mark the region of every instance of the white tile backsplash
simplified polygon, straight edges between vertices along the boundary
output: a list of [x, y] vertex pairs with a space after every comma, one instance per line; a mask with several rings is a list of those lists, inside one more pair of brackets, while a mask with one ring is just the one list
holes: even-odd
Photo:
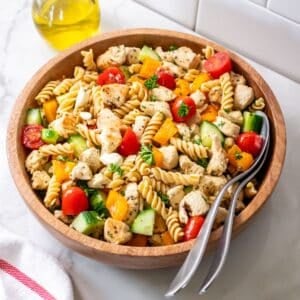
[[268, 3], [268, 8], [274, 12], [275, 12], [291, 20], [300, 24], [300, 1], [298, 0], [290, 0], [286, 1], [282, 0], [269, 0]]

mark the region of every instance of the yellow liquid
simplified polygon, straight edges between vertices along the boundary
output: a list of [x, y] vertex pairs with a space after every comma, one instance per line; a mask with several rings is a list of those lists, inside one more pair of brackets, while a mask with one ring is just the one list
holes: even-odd
[[53, 48], [60, 50], [66, 49], [72, 45], [84, 40], [93, 35], [99, 30], [100, 16], [100, 8], [97, 0], [37, 0], [33, 2], [32, 13], [33, 20], [39, 32]]

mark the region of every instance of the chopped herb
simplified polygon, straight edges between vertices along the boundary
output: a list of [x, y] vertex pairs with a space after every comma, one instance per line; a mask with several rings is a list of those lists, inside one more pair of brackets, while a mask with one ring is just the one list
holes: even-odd
[[110, 215], [109, 214], [104, 202], [100, 202], [98, 203], [97, 204], [93, 209], [98, 213], [101, 218], [106, 218]]
[[61, 155], [59, 155], [55, 158], [58, 160], [64, 162], [68, 161], [70, 159], [68, 157]]
[[196, 145], [201, 145], [201, 141], [200, 137], [195, 137], [193, 141], [193, 143], [198, 144]]
[[222, 109], [227, 113], [229, 113], [231, 111], [228, 109]]
[[223, 127], [225, 124], [225, 122], [223, 121], [221, 121], [217, 123], [218, 128], [219, 127]]
[[174, 45], [170, 45], [169, 47], [169, 51], [173, 51], [178, 49], [178, 46]]
[[158, 87], [157, 81], [158, 79], [157, 75], [154, 75], [148, 79], [144, 82], [145, 87], [149, 90], [153, 89], [157, 87]]
[[167, 195], [162, 193], [163, 192], [159, 192], [157, 193], [158, 195], [161, 199], [163, 203], [167, 206], [171, 205], [170, 204], [170, 201], [168, 196]]
[[208, 159], [206, 158], [201, 158], [197, 160], [197, 164], [203, 167], [203, 168], [207, 168], [208, 164]]
[[157, 101], [157, 97], [154, 95], [150, 95], [150, 101]]
[[140, 154], [141, 158], [149, 165], [154, 165], [155, 162], [154, 157], [152, 150], [152, 148], [151, 146], [143, 145], [139, 154]]
[[79, 188], [83, 189], [87, 196], [88, 197], [93, 196], [91, 195], [95, 193], [96, 191], [97, 193], [97, 190], [92, 188], [89, 188], [86, 181], [82, 180], [78, 180], [76, 183], [78, 187], [81, 187]]
[[235, 159], [238, 160], [242, 159], [243, 156], [242, 155], [240, 152], [235, 152]]
[[189, 109], [188, 105], [187, 105], [183, 102], [182, 102], [179, 107], [178, 111], [178, 115], [181, 117], [186, 117], [188, 114], [190, 109]]
[[109, 169], [112, 173], [116, 173], [120, 176], [124, 176], [123, 175], [124, 172], [118, 164], [113, 164], [113, 163], [109, 165]]
[[193, 189], [193, 187], [191, 186], [185, 186], [184, 189], [183, 188], [185, 194], [186, 194], [192, 191]]
[[125, 196], [125, 191], [123, 189], [121, 192], [120, 190], [120, 194], [123, 196]]

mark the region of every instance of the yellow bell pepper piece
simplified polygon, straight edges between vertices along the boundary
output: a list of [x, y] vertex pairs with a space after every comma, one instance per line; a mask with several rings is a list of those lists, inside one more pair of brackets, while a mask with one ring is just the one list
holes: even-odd
[[153, 140], [161, 145], [167, 145], [168, 142], [178, 131], [177, 127], [173, 121], [169, 118], [167, 118], [162, 125], [153, 138]]
[[132, 82], [130, 83], [134, 82], [138, 82], [142, 84], [144, 84], [145, 80], [144, 80], [138, 75], [134, 75], [130, 77], [127, 81], [128, 82]]
[[198, 89], [200, 89], [201, 84], [207, 81], [211, 80], [211, 76], [207, 73], [202, 73], [200, 74], [196, 77], [191, 85], [191, 91], [193, 92], [197, 90]]
[[73, 162], [68, 161], [66, 162], [61, 161], [57, 160], [53, 160], [52, 162], [53, 168], [53, 173], [56, 177], [59, 182], [63, 182], [69, 180], [72, 169], [74, 168], [76, 164]]
[[176, 87], [174, 91], [174, 93], [178, 96], [186, 96], [191, 93], [190, 86], [189, 82], [183, 79], [176, 79]]
[[155, 164], [155, 166], [160, 167], [162, 167], [163, 161], [163, 155], [159, 149], [155, 147], [153, 147], [152, 150], [154, 158]]
[[238, 170], [238, 171], [243, 172], [250, 168], [254, 161], [254, 160], [253, 156], [249, 153], [241, 151], [241, 150], [237, 145], [233, 145], [228, 151], [227, 155], [228, 157], [229, 163]]
[[106, 206], [112, 218], [117, 220], [122, 221], [127, 217], [128, 209], [128, 204], [126, 199], [119, 193], [117, 191], [111, 190], [108, 195], [106, 202]]
[[160, 61], [149, 58], [146, 58], [144, 61], [139, 74], [141, 77], [146, 78], [146, 79], [152, 77], [150, 76], [154, 75], [157, 70], [161, 65], [161, 63]]
[[47, 101], [43, 104], [43, 108], [45, 115], [46, 118], [49, 123], [56, 119], [56, 113], [58, 106], [58, 104], [56, 100], [52, 99], [52, 100]]

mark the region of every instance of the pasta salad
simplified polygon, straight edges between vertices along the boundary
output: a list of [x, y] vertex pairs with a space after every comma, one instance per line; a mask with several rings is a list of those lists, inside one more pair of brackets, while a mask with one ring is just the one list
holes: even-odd
[[[36, 105], [28, 110], [22, 134], [22, 144], [29, 151], [24, 165], [30, 176], [32, 187], [37, 192], [45, 206], [61, 221], [82, 233], [111, 243], [138, 246], [155, 246], [168, 245], [196, 238], [210, 207], [220, 190], [230, 178], [250, 167], [259, 153], [263, 143], [260, 133], [262, 120], [254, 111], [264, 109], [265, 103], [263, 98], [256, 99], [253, 88], [248, 86], [244, 76], [235, 72], [227, 52], [217, 52], [208, 45], [199, 54], [187, 47], [152, 48], [146, 45], [141, 48], [116, 45], [96, 57], [92, 49], [80, 52], [83, 58], [82, 66], [76, 66], [72, 77], [49, 81], [36, 96]], [[237, 215], [257, 192], [257, 181], [250, 181], [240, 196], [236, 210]], [[235, 186], [226, 191], [213, 228], [221, 226], [226, 217], [230, 199]]]

